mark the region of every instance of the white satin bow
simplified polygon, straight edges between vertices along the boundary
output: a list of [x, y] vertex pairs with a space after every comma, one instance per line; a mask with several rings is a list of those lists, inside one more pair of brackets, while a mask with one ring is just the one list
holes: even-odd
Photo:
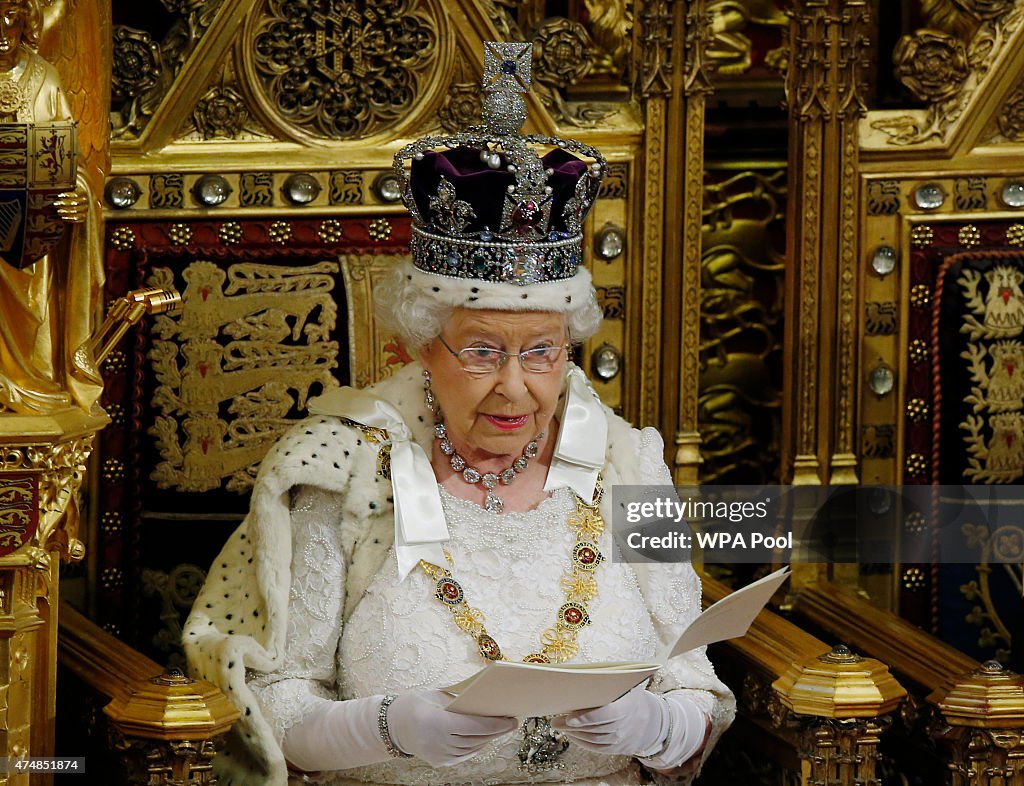
[[[343, 417], [364, 425], [385, 430], [391, 441], [390, 458], [395, 517], [395, 546], [400, 582], [423, 559], [439, 566], [445, 563], [442, 544], [450, 540], [435, 476], [428, 456], [413, 439], [400, 413], [393, 405], [365, 390], [342, 386], [308, 401], [309, 413]], [[559, 436], [544, 487], [547, 492], [567, 485], [584, 500], [592, 499], [599, 472], [604, 464], [608, 426], [606, 416], [599, 399], [578, 367], [572, 366], [567, 373], [567, 388], [560, 420]]]
[[606, 415], [600, 402], [581, 369], [573, 365], [567, 373], [567, 388], [559, 425], [559, 436], [544, 487], [547, 492], [566, 485], [587, 502], [592, 499], [600, 470], [604, 466], [608, 427]]
[[446, 564], [441, 544], [450, 539], [442, 508], [436, 480], [429, 458], [421, 447], [415, 442], [399, 411], [388, 402], [364, 390], [342, 386], [309, 401], [309, 413], [344, 417], [364, 425], [385, 430], [390, 438], [390, 460], [395, 519], [395, 546], [400, 582], [422, 559], [437, 565]]

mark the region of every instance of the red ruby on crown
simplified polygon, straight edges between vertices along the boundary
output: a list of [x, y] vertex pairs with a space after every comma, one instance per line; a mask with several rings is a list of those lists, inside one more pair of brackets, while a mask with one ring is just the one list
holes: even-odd
[[543, 214], [537, 203], [533, 200], [524, 200], [516, 206], [511, 215], [511, 219], [514, 231], [518, 234], [529, 234], [535, 232], [539, 227], [543, 218]]

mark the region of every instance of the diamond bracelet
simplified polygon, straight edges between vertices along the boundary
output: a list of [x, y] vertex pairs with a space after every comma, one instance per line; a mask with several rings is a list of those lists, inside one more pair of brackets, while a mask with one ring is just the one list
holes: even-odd
[[[653, 759], [664, 755], [668, 750], [672, 742], [674, 727], [674, 714], [670, 707], [666, 707], [668, 714], [668, 725], [667, 732], [663, 740], [658, 743], [657, 746], [646, 752], [637, 753], [635, 758], [642, 759]], [[663, 697], [662, 701], [667, 701]]]
[[396, 696], [392, 695], [385, 695], [381, 702], [378, 713], [378, 729], [382, 740], [390, 756], [394, 758], [412, 758], [412, 754], [405, 753], [397, 747], [391, 737], [388, 725], [387, 715], [389, 706], [395, 700]]

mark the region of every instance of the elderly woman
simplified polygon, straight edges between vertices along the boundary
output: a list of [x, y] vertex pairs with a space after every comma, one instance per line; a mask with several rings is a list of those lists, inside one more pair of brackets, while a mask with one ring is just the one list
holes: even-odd
[[[652, 680], [610, 703], [553, 718], [490, 717], [449, 712], [450, 695], [441, 691], [497, 659], [552, 662], [650, 661], [699, 611], [700, 584], [690, 565], [633, 565], [611, 562], [610, 499], [601, 490], [615, 484], [670, 484], [661, 438], [653, 429], [635, 430], [602, 406], [568, 355], [568, 347], [593, 335], [601, 318], [588, 272], [581, 265], [581, 223], [594, 198], [606, 164], [598, 152], [573, 141], [519, 137], [516, 104], [529, 45], [488, 44], [489, 130], [476, 130], [439, 144], [425, 139], [398, 153], [399, 172], [412, 159], [406, 201], [415, 218], [411, 260], [377, 296], [380, 309], [420, 361], [367, 390], [337, 389], [310, 403], [311, 416], [282, 439], [263, 461], [249, 515], [217, 559], [186, 627], [186, 645], [195, 673], [220, 684], [244, 714], [216, 765], [224, 783], [322, 782], [336, 784], [497, 784], [557, 782], [617, 785], [690, 781], [733, 714], [732, 698], [701, 650], [673, 658]], [[541, 159], [532, 144], [554, 148]]]

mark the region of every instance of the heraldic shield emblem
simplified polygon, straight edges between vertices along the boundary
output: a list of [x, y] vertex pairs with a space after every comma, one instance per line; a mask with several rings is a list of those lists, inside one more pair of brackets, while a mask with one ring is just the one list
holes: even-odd
[[62, 237], [66, 223], [59, 218], [53, 203], [61, 193], [75, 190], [76, 180], [77, 136], [75, 123], [70, 120], [30, 124], [20, 123], [0, 123], [0, 257], [16, 268], [26, 268], [44, 256]]

